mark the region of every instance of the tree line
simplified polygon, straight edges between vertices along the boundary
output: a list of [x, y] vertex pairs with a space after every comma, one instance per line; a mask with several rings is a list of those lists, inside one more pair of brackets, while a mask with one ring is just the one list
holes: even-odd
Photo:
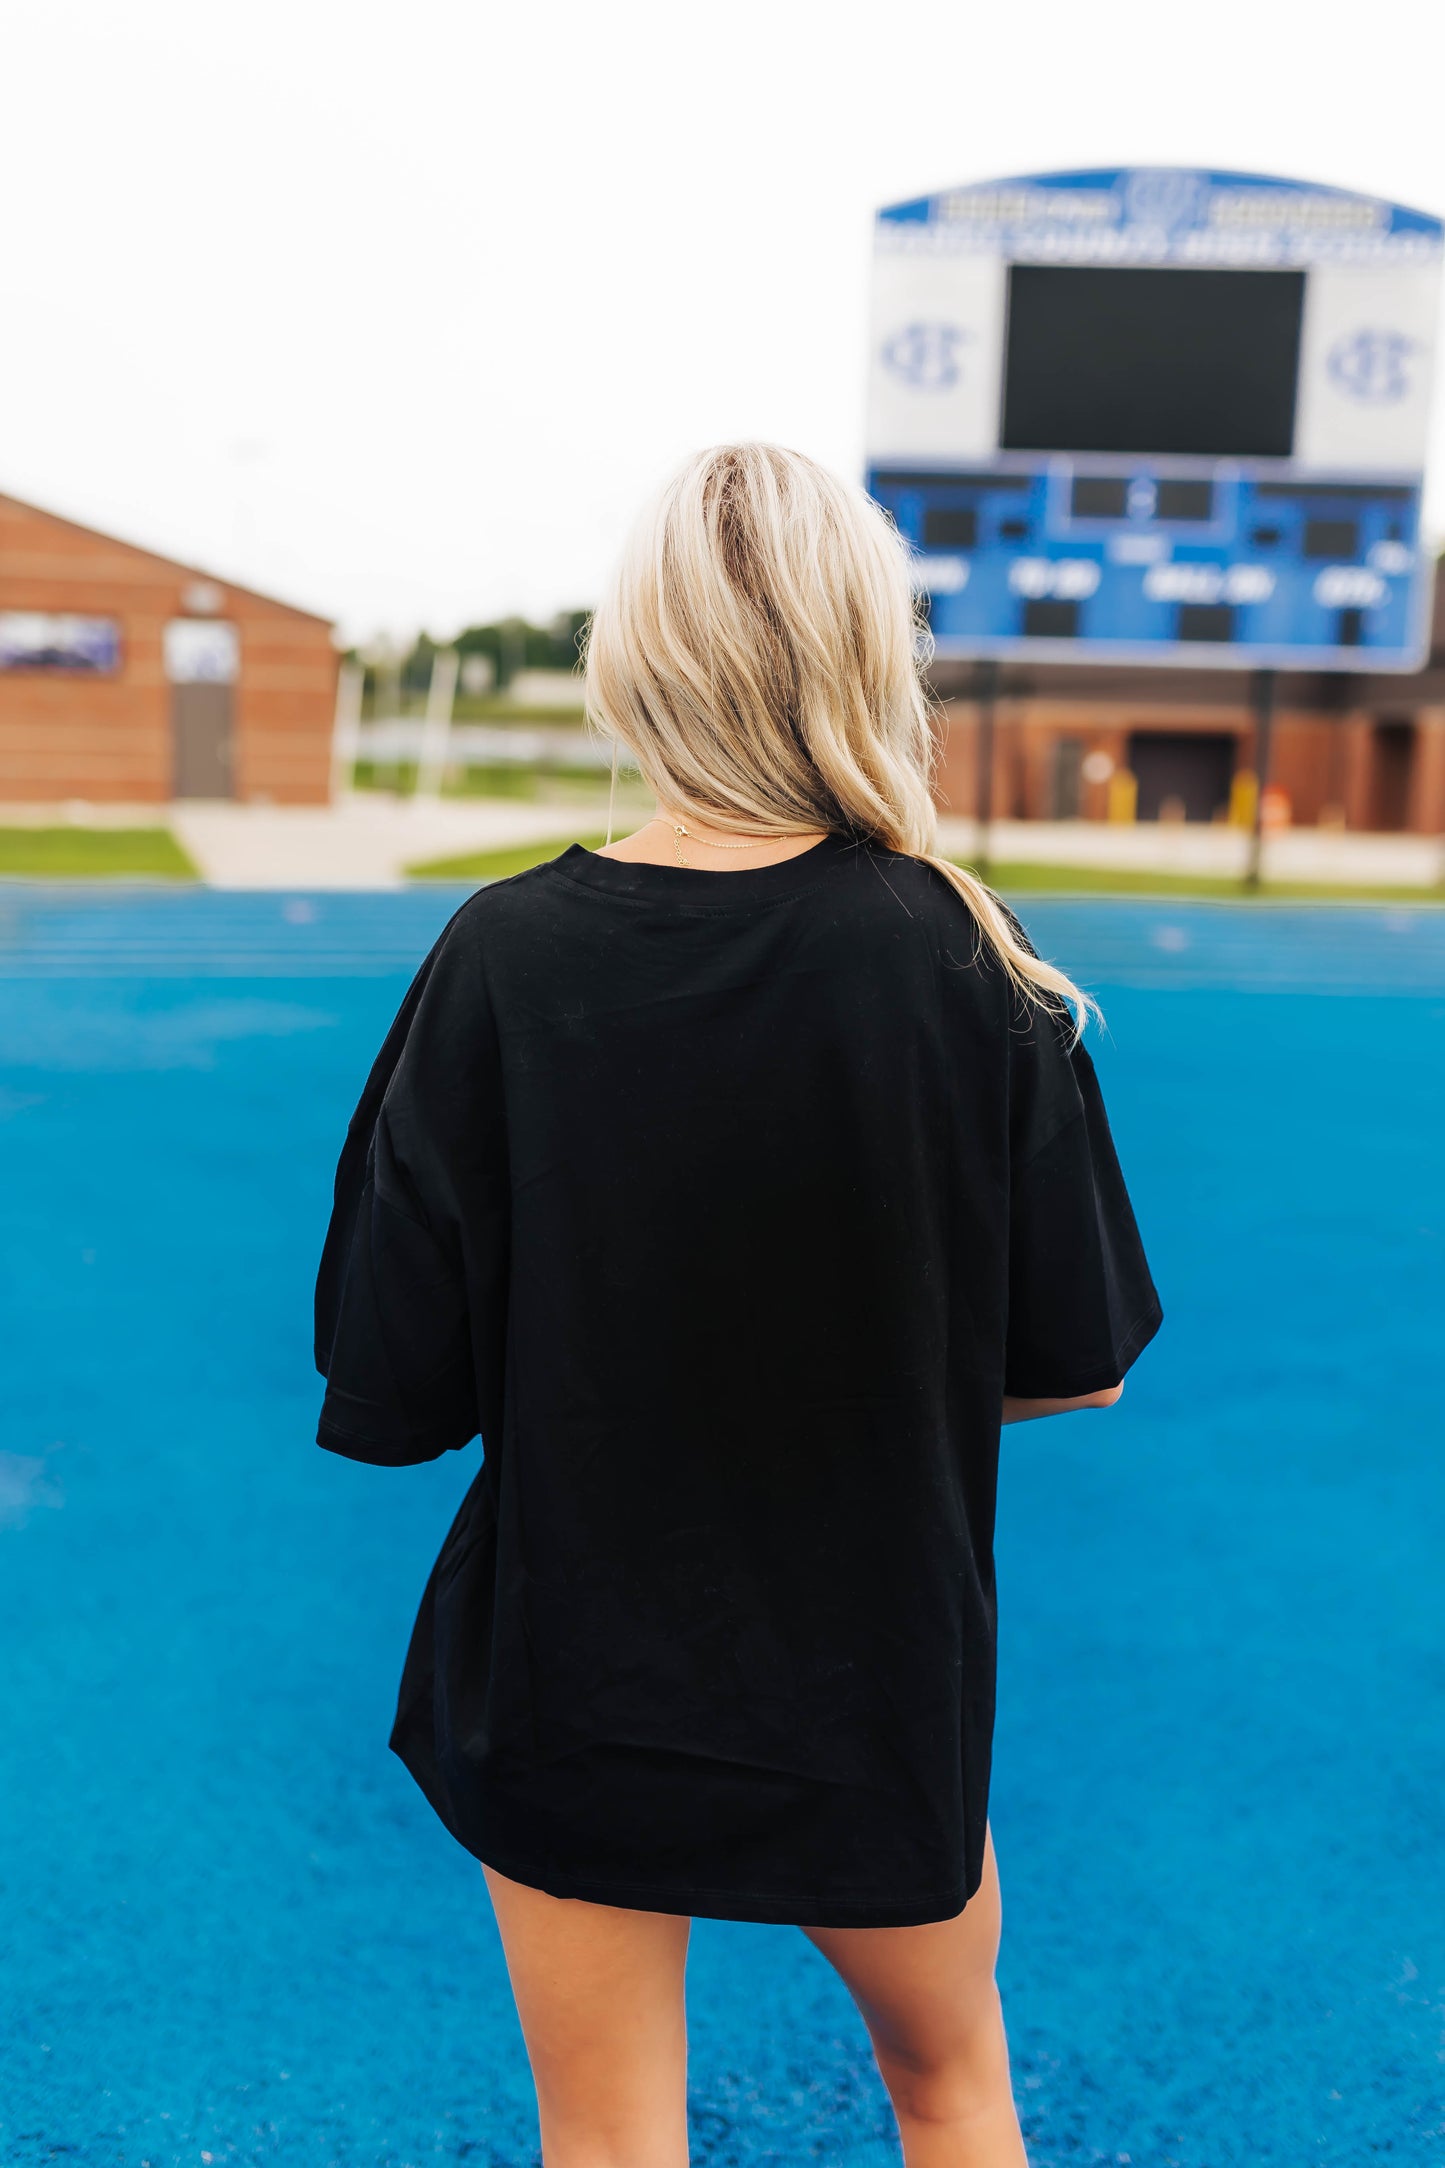
[[[543, 626], [518, 615], [467, 627], [451, 641], [439, 641], [423, 630], [398, 664], [402, 696], [424, 696], [431, 679], [434, 658], [442, 647], [454, 647], [464, 660], [467, 656], [483, 656], [491, 663], [493, 688], [501, 693], [521, 670], [573, 671], [578, 668], [583, 637], [591, 612], [581, 609], [562, 612]], [[355, 650], [350, 658], [364, 665], [368, 694], [374, 690], [379, 671], [375, 656]]]

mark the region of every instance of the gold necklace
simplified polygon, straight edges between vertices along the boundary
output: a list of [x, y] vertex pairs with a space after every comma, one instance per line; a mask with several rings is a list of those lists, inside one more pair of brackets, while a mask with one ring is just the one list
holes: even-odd
[[761, 847], [773, 839], [766, 837], [753, 838], [742, 842], [722, 843], [693, 837], [683, 824], [669, 821], [664, 816], [657, 816], [646, 825], [668, 825], [673, 833], [677, 864], [684, 867], [690, 863], [684, 856], [682, 845], [684, 839], [701, 843], [703, 847], [724, 850], [743, 850]]

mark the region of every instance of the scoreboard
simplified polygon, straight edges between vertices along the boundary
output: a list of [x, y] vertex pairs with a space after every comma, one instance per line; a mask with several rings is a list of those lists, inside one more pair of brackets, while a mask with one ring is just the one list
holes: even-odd
[[1254, 668], [1413, 670], [1425, 659], [1431, 566], [1419, 530], [1442, 249], [1440, 220], [1372, 197], [1276, 178], [1174, 168], [1056, 173], [971, 186], [889, 207], [876, 217], [868, 419], [868, 486], [915, 548], [918, 581], [939, 655], [1178, 663]]

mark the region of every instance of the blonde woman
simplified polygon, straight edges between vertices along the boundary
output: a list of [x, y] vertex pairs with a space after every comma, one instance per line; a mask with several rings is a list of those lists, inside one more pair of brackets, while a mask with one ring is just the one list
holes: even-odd
[[906, 2168], [1017, 2168], [1024, 2160], [994, 1975], [1001, 1910], [987, 1819], [995, 1669], [994, 1494], [1001, 1424], [1110, 1403], [1161, 1318], [1080, 1030], [1085, 1001], [977, 880], [935, 854], [927, 712], [907, 550], [870, 501], [794, 452], [743, 443], [693, 457], [638, 526], [589, 636], [587, 702], [655, 791], [658, 813], [626, 841], [561, 857], [473, 896], [426, 960], [374, 1067], [346, 1141], [318, 1290], [318, 1364], [328, 1381], [319, 1442], [362, 1461], [415, 1464], [482, 1436], [486, 1457], [435, 1564], [407, 1659], [392, 1742], [446, 1826], [485, 1866], [536, 2083], [546, 2168], [680, 2168], [686, 2162], [684, 1964], [692, 1916], [797, 1924], [837, 1968], [858, 2002], [897, 2115]]

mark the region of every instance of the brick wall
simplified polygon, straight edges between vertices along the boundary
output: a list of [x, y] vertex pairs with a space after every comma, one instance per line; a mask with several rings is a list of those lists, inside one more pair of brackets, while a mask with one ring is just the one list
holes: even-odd
[[[0, 800], [166, 802], [172, 793], [171, 692], [164, 673], [162, 642], [166, 621], [187, 614], [185, 592], [202, 574], [0, 495], [0, 608], [111, 617], [120, 625], [121, 663], [115, 676], [0, 672]], [[236, 689], [234, 785], [238, 797], [317, 803], [327, 797], [337, 661], [325, 621], [217, 581], [221, 599], [216, 614], [239, 627], [241, 677]]]
[[[1285, 679], [1276, 712], [1270, 768], [1271, 782], [1288, 794], [1295, 825], [1315, 825], [1329, 808], [1341, 811], [1350, 830], [1368, 830], [1380, 824], [1382, 731], [1404, 721], [1412, 733], [1404, 827], [1414, 833], [1445, 833], [1445, 675], [1437, 664], [1413, 677], [1332, 684], [1320, 692], [1321, 706], [1307, 704], [1308, 680]], [[1198, 672], [1175, 692], [1161, 671], [1147, 690], [1100, 668], [1092, 684], [1081, 669], [1057, 692], [1047, 686], [1048, 672], [1035, 671], [1026, 691], [1006, 680], [995, 707], [993, 810], [996, 817], [1050, 818], [1053, 808], [1054, 747], [1061, 738], [1077, 739], [1085, 752], [1104, 751], [1118, 768], [1127, 766], [1131, 731], [1206, 732], [1234, 737], [1236, 767], [1253, 767], [1255, 734], [1245, 682], [1221, 685], [1213, 698]], [[936, 793], [941, 811], [966, 817], [976, 812], [978, 712], [977, 702], [955, 691], [942, 699]], [[1087, 820], [1107, 817], [1107, 784], [1083, 784], [1079, 815]], [[939, 671], [942, 692], [968, 675], [955, 666]]]

